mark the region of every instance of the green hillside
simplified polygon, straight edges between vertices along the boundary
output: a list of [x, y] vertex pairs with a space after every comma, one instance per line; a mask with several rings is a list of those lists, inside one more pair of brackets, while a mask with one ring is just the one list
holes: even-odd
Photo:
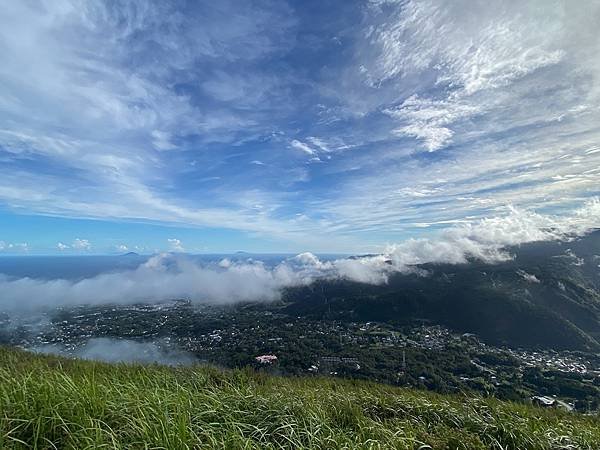
[[285, 299], [290, 303], [286, 311], [291, 315], [361, 322], [412, 322], [419, 320], [448, 327], [459, 332], [475, 333], [487, 343], [517, 347], [599, 352], [600, 345], [600, 230], [569, 241], [536, 242], [506, 249], [514, 258], [495, 264], [487, 264], [474, 260], [466, 264], [426, 264], [418, 267], [428, 276], [398, 273], [391, 275], [388, 283], [379, 285], [363, 284], [346, 280], [327, 280], [287, 290]]
[[0, 448], [155, 448], [176, 449], [199, 448], [312, 448], [483, 449], [600, 449], [600, 418], [537, 408], [489, 399], [446, 396], [369, 383], [316, 378], [281, 378], [248, 371], [221, 371], [210, 367], [179, 368], [133, 365], [113, 365], [36, 355], [0, 347]]

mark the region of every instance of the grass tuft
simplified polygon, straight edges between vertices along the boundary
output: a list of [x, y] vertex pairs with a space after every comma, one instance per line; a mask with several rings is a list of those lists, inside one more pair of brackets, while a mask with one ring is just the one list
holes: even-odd
[[536, 408], [479, 397], [449, 396], [370, 383], [319, 378], [286, 378], [272, 377], [249, 370], [221, 371], [211, 367], [176, 368], [121, 364], [113, 365], [38, 355], [0, 347], [0, 449], [195, 449], [200, 448], [247, 449], [470, 449], [600, 449], [600, 420], [596, 417]]

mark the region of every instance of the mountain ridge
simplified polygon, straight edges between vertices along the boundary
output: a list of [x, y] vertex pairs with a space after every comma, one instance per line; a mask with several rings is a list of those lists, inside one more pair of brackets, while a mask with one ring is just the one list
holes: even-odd
[[507, 248], [514, 257], [510, 260], [491, 264], [473, 260], [465, 264], [425, 264], [417, 266], [428, 275], [397, 273], [391, 275], [387, 283], [382, 285], [370, 285], [346, 280], [318, 281], [307, 287], [287, 289], [284, 295], [288, 312], [293, 314], [361, 321], [371, 320], [399, 322], [421, 320], [446, 326], [458, 331], [477, 334], [490, 343], [514, 346], [593, 351], [600, 350], [600, 231], [596, 230], [586, 235], [567, 241], [535, 242]]

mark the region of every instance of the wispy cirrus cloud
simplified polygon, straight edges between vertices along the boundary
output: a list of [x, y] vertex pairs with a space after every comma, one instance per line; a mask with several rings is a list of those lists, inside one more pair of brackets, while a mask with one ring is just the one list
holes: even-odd
[[313, 156], [317, 153], [315, 149], [314, 149], [309, 145], [305, 143], [295, 139], [290, 142], [290, 146], [307, 154], [311, 156]]
[[380, 249], [386, 243], [503, 213], [510, 204], [526, 210], [567, 214], [600, 192], [599, 113], [600, 99], [600, 44], [596, 38], [600, 5], [590, 1], [575, 8], [562, 0], [532, 2], [390, 1], [349, 2], [342, 8], [321, 8], [318, 14], [289, 2], [222, 2], [212, 5], [143, 1], [89, 3], [66, 0], [57, 2], [17, 3], [0, 11], [0, 45], [3, 50], [0, 85], [0, 204], [11, 211], [77, 218], [95, 218], [241, 230], [249, 240], [275, 240], [285, 249], [355, 250]]
[[338, 165], [341, 188], [333, 198], [313, 203], [328, 211], [330, 225], [362, 237], [375, 231], [388, 236], [423, 233], [415, 228], [441, 227], [499, 213], [510, 203], [525, 208], [559, 211], [575, 207], [598, 193], [599, 161], [594, 150], [600, 137], [597, 125], [599, 67], [592, 55], [598, 50], [592, 17], [600, 17], [599, 5], [591, 3], [577, 12], [561, 1], [523, 4], [508, 2], [491, 5], [475, 2], [415, 2], [373, 1], [365, 11], [364, 40], [357, 47], [354, 61], [344, 72], [344, 83], [352, 88], [335, 97], [355, 118], [352, 123], [369, 122], [373, 127], [360, 135], [366, 140], [351, 162]]

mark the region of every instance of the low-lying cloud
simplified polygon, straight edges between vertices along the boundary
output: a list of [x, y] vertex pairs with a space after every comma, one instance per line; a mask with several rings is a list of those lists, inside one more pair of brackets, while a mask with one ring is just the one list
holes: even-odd
[[564, 240], [586, 233], [600, 224], [600, 201], [596, 199], [587, 203], [571, 217], [558, 217], [513, 209], [505, 216], [481, 220], [472, 224], [464, 224], [444, 231], [435, 238], [410, 239], [402, 243], [389, 246], [383, 254], [325, 261], [310, 253], [303, 253], [272, 266], [252, 259], [241, 261], [224, 259], [216, 263], [203, 263], [183, 254], [167, 253], [153, 256], [136, 268], [112, 273], [107, 273], [76, 281], [61, 279], [48, 280], [0, 276], [0, 309], [11, 310], [84, 304], [155, 302], [178, 298], [187, 298], [194, 302], [225, 303], [262, 300], [269, 301], [279, 298], [283, 288], [307, 285], [318, 279], [343, 279], [372, 284], [384, 284], [392, 273], [424, 272], [416, 266], [427, 263], [441, 263], [460, 264], [472, 259], [493, 263], [512, 258], [507, 247], [535, 241]]
[[559, 216], [545, 215], [511, 208], [508, 215], [491, 218], [485, 218], [472, 224], [465, 224], [444, 230], [438, 239], [410, 239], [400, 244], [390, 246], [387, 252], [396, 267], [428, 263], [449, 263], [454, 264], [465, 263], [470, 258], [490, 263], [502, 261], [511, 257], [506, 247], [538, 241], [565, 240], [582, 235], [600, 226], [600, 200], [593, 199], [569, 216]]
[[61, 345], [51, 344], [35, 347], [30, 350], [41, 353], [52, 354], [113, 363], [118, 362], [153, 363], [157, 363], [169, 365], [188, 365], [198, 361], [193, 355], [186, 352], [164, 347], [155, 342], [144, 342], [124, 339], [102, 338], [91, 338], [83, 345], [74, 349], [70, 349]]

